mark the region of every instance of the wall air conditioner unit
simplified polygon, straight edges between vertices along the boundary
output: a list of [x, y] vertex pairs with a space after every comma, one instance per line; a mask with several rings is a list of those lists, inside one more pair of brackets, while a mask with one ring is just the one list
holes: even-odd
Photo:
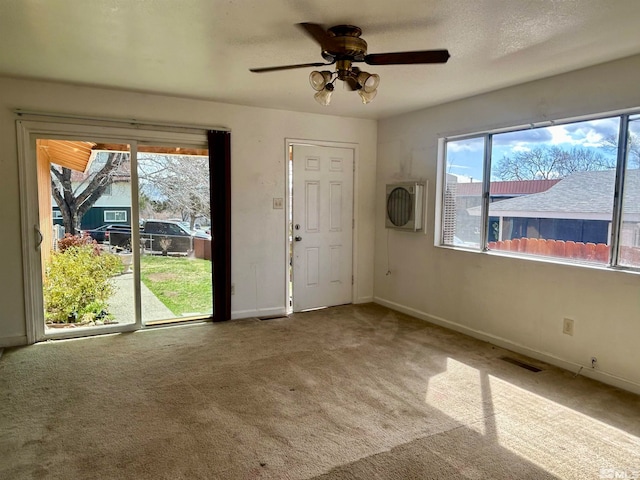
[[418, 231], [422, 229], [424, 184], [413, 182], [401, 182], [403, 183], [387, 184], [386, 189], [386, 211], [385, 227], [390, 228], [408, 231]]

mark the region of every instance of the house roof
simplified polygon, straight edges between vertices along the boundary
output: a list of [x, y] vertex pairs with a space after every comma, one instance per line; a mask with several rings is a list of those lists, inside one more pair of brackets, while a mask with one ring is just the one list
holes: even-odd
[[[490, 187], [490, 196], [516, 196], [533, 194], [545, 191], [560, 181], [560, 179], [547, 179], [543, 180], [529, 180], [511, 181], [491, 182]], [[482, 193], [482, 182], [474, 182], [472, 183], [458, 183], [456, 187], [456, 196], [480, 196]]]
[[[93, 169], [96, 157], [109, 152], [130, 152], [129, 144], [111, 144], [64, 140], [37, 139], [38, 154], [44, 155], [46, 160], [52, 163], [72, 170], [71, 178], [72, 182], [83, 182], [97, 167]], [[200, 148], [164, 147], [145, 145], [138, 145], [138, 153], [189, 156], [208, 156], [208, 150]], [[127, 159], [113, 174], [114, 181], [130, 181], [130, 163]]]
[[[509, 216], [541, 218], [560, 218], [611, 219], [613, 204], [615, 176], [616, 172], [612, 170], [579, 172], [566, 177], [544, 192], [519, 197], [495, 202], [491, 204], [489, 214], [493, 216]], [[640, 169], [626, 171], [624, 215], [640, 215]]]
[[38, 155], [43, 154], [49, 162], [68, 168], [75, 171], [83, 172], [87, 170], [93, 150], [96, 144], [92, 142], [62, 140], [46, 139], [37, 139]]

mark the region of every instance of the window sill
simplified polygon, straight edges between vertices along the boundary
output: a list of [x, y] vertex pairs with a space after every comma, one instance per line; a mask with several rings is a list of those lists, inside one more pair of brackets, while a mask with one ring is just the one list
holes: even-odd
[[619, 272], [637, 275], [640, 275], [640, 267], [630, 267], [618, 266], [614, 267], [602, 264], [585, 261], [565, 259], [560, 259], [552, 257], [540, 256], [531, 255], [506, 251], [492, 250], [482, 251], [476, 248], [463, 246], [435, 245], [438, 248], [449, 250], [459, 251], [490, 256], [509, 258], [517, 260], [531, 261], [563, 266], [585, 268], [587, 269], [611, 272]]

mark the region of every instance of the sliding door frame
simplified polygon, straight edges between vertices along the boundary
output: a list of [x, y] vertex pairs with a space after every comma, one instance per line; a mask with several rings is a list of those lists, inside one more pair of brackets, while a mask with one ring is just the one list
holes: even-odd
[[[64, 332], [44, 335], [44, 308], [42, 294], [42, 269], [40, 259], [38, 224], [39, 220], [36, 147], [36, 139], [49, 138], [75, 140], [105, 143], [126, 143], [130, 145], [132, 158], [136, 155], [137, 144], [173, 146], [196, 148], [209, 148], [206, 128], [144, 124], [128, 121], [87, 119], [50, 115], [20, 114], [16, 122], [18, 144], [24, 294], [27, 343], [31, 344], [49, 338], [60, 338], [101, 334], [98, 329], [80, 332]], [[112, 327], [107, 333], [134, 330], [141, 327], [140, 284], [140, 265], [137, 257], [134, 267], [134, 281], [136, 290], [135, 323]], [[227, 296], [230, 291], [230, 272], [215, 269], [215, 262], [213, 272], [214, 287], [220, 283], [219, 289]], [[132, 214], [137, 213], [137, 204], [134, 200], [137, 190], [137, 185], [132, 190], [132, 207], [136, 207]], [[220, 206], [225, 209], [224, 217], [230, 217], [230, 203]], [[220, 248], [212, 241], [212, 259], [217, 258], [216, 251]], [[224, 255], [230, 254], [230, 245], [224, 244]], [[214, 305], [214, 317], [221, 320], [228, 319], [217, 316]], [[212, 203], [213, 211], [218, 207]], [[134, 178], [132, 174], [132, 188]]]

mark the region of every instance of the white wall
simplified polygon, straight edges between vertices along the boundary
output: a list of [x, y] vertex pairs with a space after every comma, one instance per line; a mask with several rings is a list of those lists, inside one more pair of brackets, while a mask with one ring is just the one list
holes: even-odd
[[0, 253], [2, 269], [0, 295], [0, 347], [24, 343], [26, 331], [22, 268], [18, 167], [14, 109], [117, 118], [134, 118], [141, 121], [191, 124], [230, 128], [232, 133], [232, 281], [235, 285], [235, 294], [232, 298], [232, 313], [236, 316], [281, 313], [285, 310], [285, 210], [272, 210], [272, 197], [285, 197], [285, 138], [291, 138], [354, 143], [359, 145], [356, 200], [359, 207], [355, 214], [358, 231], [355, 301], [370, 301], [373, 293], [373, 270], [374, 198], [376, 150], [376, 122], [372, 121], [230, 105], [211, 102], [138, 93], [5, 78], [0, 78], [0, 167], [2, 174], [0, 193], [0, 222], [3, 232]]
[[[442, 136], [571, 117], [640, 106], [640, 55], [587, 69], [517, 86], [385, 120], [379, 122], [376, 197], [376, 242], [374, 295], [376, 301], [576, 371], [584, 365], [583, 373], [640, 393], [640, 274], [606, 271], [434, 247], [434, 217], [436, 201], [437, 140]], [[412, 179], [428, 180], [427, 235], [384, 230], [384, 189], [387, 182]], [[575, 318], [575, 336], [562, 335], [563, 317]], [[590, 371], [591, 356], [598, 357], [598, 371]], [[389, 267], [392, 273], [387, 276], [387, 234], [389, 241]]]

